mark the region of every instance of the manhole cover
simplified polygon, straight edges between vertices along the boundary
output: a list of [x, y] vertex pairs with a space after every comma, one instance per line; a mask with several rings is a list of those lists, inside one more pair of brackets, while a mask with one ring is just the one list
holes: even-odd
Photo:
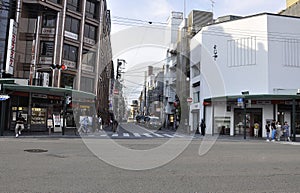
[[40, 149], [28, 149], [24, 150], [24, 151], [32, 153], [39, 153], [48, 152], [48, 150]]

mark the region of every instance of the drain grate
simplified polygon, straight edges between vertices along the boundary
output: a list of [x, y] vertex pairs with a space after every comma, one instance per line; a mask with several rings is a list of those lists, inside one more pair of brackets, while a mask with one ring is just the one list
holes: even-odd
[[48, 152], [48, 150], [42, 149], [28, 149], [24, 150], [25, 152], [34, 153], [39, 153]]

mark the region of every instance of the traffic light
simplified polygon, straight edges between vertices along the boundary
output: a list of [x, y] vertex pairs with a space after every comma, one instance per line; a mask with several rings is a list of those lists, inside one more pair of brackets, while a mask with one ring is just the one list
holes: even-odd
[[54, 69], [56, 69], [57, 64], [51, 64], [51, 68]]
[[51, 67], [53, 70], [56, 69], [66, 70], [67, 68], [68, 67], [64, 64], [58, 65], [60, 64], [51, 64]]
[[66, 96], [65, 102], [67, 105], [71, 103], [72, 101], [72, 97], [70, 96]]
[[[67, 70], [67, 66], [64, 64], [63, 63], [60, 67], [61, 70]], [[58, 69], [59, 69], [59, 68], [58, 67]]]

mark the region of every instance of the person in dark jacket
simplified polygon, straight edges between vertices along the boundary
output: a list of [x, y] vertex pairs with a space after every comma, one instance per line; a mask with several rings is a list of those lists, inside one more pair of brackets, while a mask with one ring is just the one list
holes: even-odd
[[267, 136], [266, 142], [267, 140], [269, 143], [270, 139], [270, 134], [271, 128], [270, 130], [271, 126], [271, 125], [268, 121], [265, 127]]
[[202, 118], [200, 126], [201, 130], [201, 135], [204, 136], [205, 136], [205, 132], [206, 126], [205, 122]]
[[[16, 138], [20, 136], [18, 135], [21, 135], [21, 131], [25, 129], [24, 128], [25, 119], [22, 115], [21, 113], [20, 113], [17, 118], [16, 120], [16, 124], [15, 129]], [[20, 131], [19, 129], [20, 127]]]

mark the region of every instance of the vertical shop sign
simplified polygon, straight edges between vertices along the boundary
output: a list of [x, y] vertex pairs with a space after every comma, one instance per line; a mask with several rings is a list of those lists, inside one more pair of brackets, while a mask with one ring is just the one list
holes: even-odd
[[8, 46], [6, 60], [6, 67], [5, 71], [7, 74], [11, 74], [13, 75], [14, 64], [15, 60], [15, 52], [16, 46], [17, 28], [17, 23], [13, 20], [15, 19], [10, 19], [9, 31], [8, 38]]

